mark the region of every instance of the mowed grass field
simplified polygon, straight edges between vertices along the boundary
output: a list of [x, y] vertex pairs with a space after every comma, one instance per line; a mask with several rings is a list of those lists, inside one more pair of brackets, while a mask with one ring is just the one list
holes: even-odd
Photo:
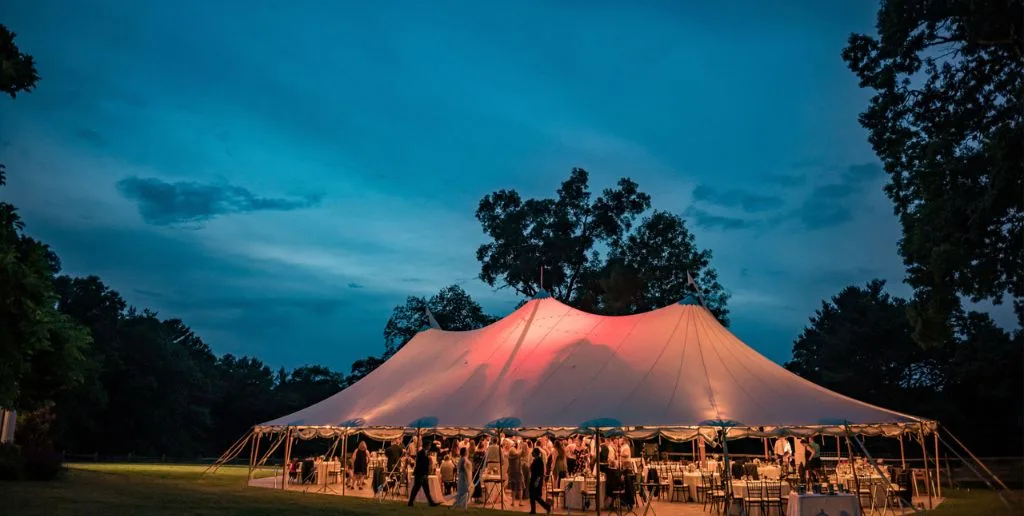
[[[0, 482], [0, 513], [24, 516], [102, 515], [106, 516], [163, 515], [272, 515], [277, 516], [335, 514], [367, 516], [450, 514], [443, 508], [430, 508], [423, 504], [410, 509], [399, 503], [378, 503], [372, 500], [338, 496], [305, 494], [271, 489], [246, 487], [247, 467], [226, 467], [211, 475], [201, 476], [206, 466], [129, 464], [70, 464], [62, 478], [52, 482]], [[261, 477], [271, 474], [268, 469]], [[484, 511], [470, 510], [476, 514]]]
[[[51, 482], [0, 482], [0, 500], [6, 513], [22, 516], [89, 515], [119, 516], [176, 515], [272, 515], [277, 516], [335, 514], [366, 516], [452, 514], [446, 507], [430, 508], [421, 503], [410, 509], [400, 503], [378, 503], [368, 499], [287, 492], [271, 489], [245, 487], [247, 472], [246, 467], [224, 467], [214, 475], [200, 476], [205, 466], [128, 464], [71, 464], [61, 479]], [[930, 516], [964, 516], [1010, 514], [992, 491], [976, 490], [968, 492], [949, 490], [946, 502], [937, 510], [924, 513]], [[469, 513], [491, 516], [522, 514], [470, 508]], [[259, 476], [272, 474], [268, 470]]]

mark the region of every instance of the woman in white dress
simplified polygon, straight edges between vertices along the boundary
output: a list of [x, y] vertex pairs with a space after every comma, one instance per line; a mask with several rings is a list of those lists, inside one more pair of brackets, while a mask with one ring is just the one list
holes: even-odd
[[468, 452], [468, 448], [460, 448], [459, 453], [460, 457], [457, 469], [457, 482], [456, 497], [453, 506], [460, 508], [467, 508], [469, 503], [471, 491], [473, 474], [473, 469], [471, 461], [467, 458]]

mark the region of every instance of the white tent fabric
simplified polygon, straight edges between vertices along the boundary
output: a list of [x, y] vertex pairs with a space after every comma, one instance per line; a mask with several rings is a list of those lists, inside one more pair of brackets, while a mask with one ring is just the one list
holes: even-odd
[[362, 419], [364, 428], [402, 428], [418, 418], [435, 417], [442, 428], [479, 428], [500, 417], [514, 417], [530, 428], [570, 428], [593, 418], [613, 418], [634, 429], [701, 427], [711, 420], [731, 420], [739, 427], [731, 435], [771, 435], [783, 427], [792, 434], [819, 432], [842, 433], [846, 424], [877, 435], [891, 435], [932, 426], [931, 422], [857, 401], [806, 381], [756, 352], [729, 332], [703, 307], [683, 302], [650, 312], [627, 316], [602, 316], [578, 311], [552, 298], [534, 299], [500, 321], [479, 330], [459, 332], [429, 329], [418, 334], [393, 357], [356, 384], [327, 399], [292, 414], [256, 426], [259, 431], [275, 431], [288, 427], [334, 427], [347, 420]]

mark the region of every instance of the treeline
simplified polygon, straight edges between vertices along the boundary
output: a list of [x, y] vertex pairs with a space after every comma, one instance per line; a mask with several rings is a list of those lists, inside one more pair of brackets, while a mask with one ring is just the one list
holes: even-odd
[[1024, 390], [1024, 332], [1020, 327], [1012, 333], [998, 326], [987, 313], [957, 310], [950, 322], [955, 331], [945, 342], [923, 348], [914, 338], [914, 325], [908, 314], [909, 301], [885, 293], [885, 281], [873, 280], [865, 285], [847, 287], [822, 304], [793, 345], [793, 359], [785, 365], [788, 369], [815, 383], [858, 400], [905, 413], [937, 420], [965, 442], [977, 454], [1018, 457], [1024, 455], [1024, 410], [1021, 403]]
[[383, 356], [358, 360], [348, 374], [315, 364], [291, 369], [273, 369], [254, 356], [215, 355], [208, 344], [179, 319], [160, 319], [156, 313], [129, 307], [122, 297], [95, 276], [80, 278], [60, 276], [54, 279], [58, 312], [83, 328], [91, 339], [78, 366], [79, 376], [72, 385], [55, 394], [52, 405], [43, 404], [56, 415], [52, 432], [57, 449], [77, 453], [164, 455], [179, 457], [218, 455], [253, 425], [290, 413], [333, 395], [373, 370], [426, 324], [425, 307], [430, 305], [440, 323], [451, 329], [470, 329], [493, 321], [459, 286], [450, 286], [431, 298], [410, 297], [404, 305], [398, 306], [385, 331], [387, 345]]

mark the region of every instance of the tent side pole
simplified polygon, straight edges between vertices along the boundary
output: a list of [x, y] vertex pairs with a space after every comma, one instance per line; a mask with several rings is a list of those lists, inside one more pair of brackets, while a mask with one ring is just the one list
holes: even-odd
[[857, 500], [860, 511], [863, 515], [863, 507], [861, 503], [860, 490], [860, 481], [856, 469], [856, 465], [853, 459], [851, 440], [851, 431], [848, 425], [846, 431], [846, 436], [845, 436], [848, 454], [850, 458], [851, 470], [853, 476], [855, 489], [857, 492]]
[[598, 468], [596, 475], [595, 500], [596, 510], [597, 516], [601, 516], [601, 507], [604, 501], [604, 497], [601, 496], [601, 483], [600, 479], [601, 471], [601, 428], [596, 428], [596, 453]]
[[903, 433], [899, 433], [898, 439], [900, 447], [900, 451], [901, 469], [906, 469], [906, 462], [905, 455], [903, 437]]
[[[345, 428], [342, 439], [341, 479], [342, 485], [342, 496], [344, 496], [346, 492], [346, 486], [348, 479], [348, 472], [347, 465], [348, 467], [347, 450], [347, 438], [349, 430]], [[371, 485], [372, 487], [372, 480]]]
[[287, 427], [285, 435], [285, 441], [284, 458], [282, 470], [282, 491], [287, 489], [289, 463], [290, 463], [292, 443], [292, 431], [291, 427]]
[[841, 442], [840, 438], [837, 434], [835, 437], [836, 438], [837, 450], [837, 466], [838, 464], [838, 460], [842, 459], [841, 458]]
[[503, 433], [499, 432], [498, 435], [498, 444], [499, 466], [499, 480], [500, 498], [501, 510], [505, 510], [504, 501], [504, 496], [505, 492], [504, 485], [504, 480], [503, 449]]
[[925, 441], [924, 433], [922, 424], [918, 434], [918, 438], [922, 451], [925, 471], [927, 492], [929, 505], [929, 510], [934, 509], [932, 495], [933, 491], [932, 484], [932, 479], [930, 473], [930, 468], [928, 462], [927, 447]]
[[942, 498], [941, 485], [941, 467], [939, 455], [939, 446], [938, 433], [933, 431], [934, 445], [934, 456], [936, 476], [935, 475], [936, 493], [937, 497], [941, 499]]
[[259, 458], [259, 446], [262, 435], [262, 433], [258, 433], [254, 442], [251, 454], [250, 455], [250, 465], [247, 482], [251, 482], [254, 471], [256, 467], [256, 462]]

